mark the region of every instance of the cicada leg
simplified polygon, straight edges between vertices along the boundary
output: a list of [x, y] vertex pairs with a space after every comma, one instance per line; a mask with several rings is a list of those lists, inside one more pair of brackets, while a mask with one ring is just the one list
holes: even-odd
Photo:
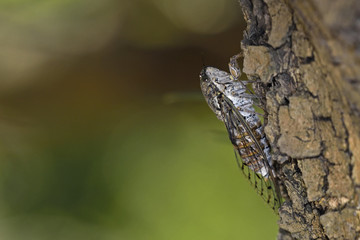
[[230, 58], [229, 67], [230, 74], [232, 75], [235, 80], [238, 80], [240, 77], [242, 73], [237, 60], [242, 57], [243, 57], [243, 54], [241, 53], [238, 54]]

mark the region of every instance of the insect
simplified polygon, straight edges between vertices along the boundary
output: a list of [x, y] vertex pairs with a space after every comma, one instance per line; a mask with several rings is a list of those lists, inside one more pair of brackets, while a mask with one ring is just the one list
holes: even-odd
[[210, 108], [225, 125], [234, 148], [236, 159], [239, 167], [254, 187], [260, 196], [275, 210], [281, 205], [281, 195], [275, 178], [275, 174], [272, 169], [272, 163], [269, 145], [264, 134], [264, 130], [259, 117], [254, 108], [254, 102], [258, 97], [250, 92], [247, 86], [251, 81], [240, 81], [241, 71], [236, 60], [241, 57], [241, 53], [230, 58], [229, 67], [230, 73], [211, 67], [204, 67], [200, 73], [200, 84], [202, 92]]

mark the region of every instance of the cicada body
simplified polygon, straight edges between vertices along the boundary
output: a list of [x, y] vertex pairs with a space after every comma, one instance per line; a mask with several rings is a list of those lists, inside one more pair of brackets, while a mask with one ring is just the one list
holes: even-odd
[[265, 136], [263, 127], [259, 117], [254, 108], [254, 95], [249, 93], [245, 82], [236, 79], [242, 74], [237, 65], [236, 59], [239, 56], [234, 56], [231, 60], [229, 65], [231, 74], [212, 67], [204, 67], [200, 74], [200, 85], [204, 96], [209, 106], [216, 115], [218, 119], [224, 122], [234, 149], [238, 165], [263, 199], [274, 209], [279, 208], [281, 198], [272, 167], [272, 163], [269, 145]]

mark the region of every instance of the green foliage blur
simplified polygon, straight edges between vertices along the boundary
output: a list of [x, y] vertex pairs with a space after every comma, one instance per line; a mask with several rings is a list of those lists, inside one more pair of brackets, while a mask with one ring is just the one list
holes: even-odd
[[245, 27], [237, 1], [229, 0], [154, 0], [120, 1], [112, 0], [96, 1], [92, 0], [48, 1], [0, 0], [1, 27], [0, 32], [0, 135], [0, 218], [1, 224], [0, 239], [10, 240], [77, 239], [175, 240], [192, 239], [274, 239], [277, 231], [276, 222], [277, 217], [255, 192], [237, 167], [232, 147], [223, 125], [210, 110], [200, 94], [198, 75], [204, 63], [226, 70], [229, 58], [240, 50], [239, 44]]

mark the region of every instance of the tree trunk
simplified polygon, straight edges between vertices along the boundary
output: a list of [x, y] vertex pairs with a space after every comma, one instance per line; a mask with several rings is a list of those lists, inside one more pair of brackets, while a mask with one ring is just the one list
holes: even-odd
[[244, 71], [249, 79], [261, 81], [261, 87], [256, 91], [261, 91], [266, 98], [266, 122], [265, 133], [272, 147], [276, 171], [285, 201], [279, 211], [279, 239], [358, 239], [360, 235], [360, 203], [359, 199], [360, 187], [360, 33], [360, 3], [354, 0], [239, 0], [248, 24], [242, 43], [244, 55]]

